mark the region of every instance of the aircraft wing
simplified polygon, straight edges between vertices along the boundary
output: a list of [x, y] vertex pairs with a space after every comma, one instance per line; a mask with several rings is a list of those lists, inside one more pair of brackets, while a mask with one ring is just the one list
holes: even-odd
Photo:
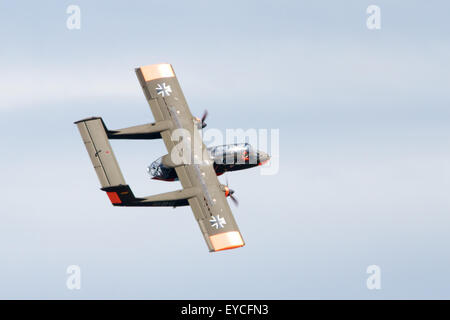
[[180, 142], [172, 137], [182, 132], [190, 138], [182, 138], [185, 144], [191, 141], [188, 157], [180, 163], [174, 165], [176, 172], [184, 190], [196, 190], [187, 200], [193, 212], [210, 251], [219, 251], [243, 246], [244, 242], [229, 205], [224, 192], [220, 184], [213, 167], [213, 161], [209, 156], [198, 129], [198, 121], [192, 116], [171, 64], [158, 64], [138, 68], [135, 70], [157, 124], [161, 123], [170, 124], [165, 126], [166, 130], [160, 133], [168, 151], [167, 161], [171, 161], [171, 155], [177, 154]]

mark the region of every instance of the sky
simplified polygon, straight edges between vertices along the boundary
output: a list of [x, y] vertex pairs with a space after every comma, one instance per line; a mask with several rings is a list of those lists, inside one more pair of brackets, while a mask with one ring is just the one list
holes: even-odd
[[[0, 299], [450, 299], [449, 139], [450, 135], [450, 26], [447, 15], [450, 5], [445, 1], [228, 1], [224, 2], [196, 1], [76, 1], [0, 1], [0, 165], [2, 204], [0, 211]], [[259, 168], [226, 174], [241, 203], [232, 209], [247, 246], [218, 253], [209, 253], [190, 208], [113, 208], [101, 188], [74, 122], [90, 116], [102, 116], [109, 128], [120, 128], [154, 121], [135, 74], [134, 67], [164, 62], [172, 64], [193, 114], [200, 115], [208, 109], [208, 127], [223, 130], [236, 128], [279, 129], [279, 154], [271, 154], [280, 166], [275, 175], [262, 175]], [[112, 145], [127, 182], [137, 195], [149, 195], [181, 188], [178, 182], [168, 183], [149, 179], [145, 168], [157, 158], [167, 153], [161, 141], [112, 141]], [[381, 7], [381, 30], [369, 30], [366, 25], [368, 5]], [[66, 25], [68, 5], [78, 5], [81, 11], [81, 29], [69, 30]], [[80, 266], [82, 288], [70, 291], [66, 285], [69, 265]], [[381, 289], [367, 289], [367, 266], [378, 265], [381, 271]]]

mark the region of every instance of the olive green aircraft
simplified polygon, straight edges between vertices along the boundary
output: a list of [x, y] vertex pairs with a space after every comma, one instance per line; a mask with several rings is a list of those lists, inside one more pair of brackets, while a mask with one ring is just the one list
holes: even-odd
[[[207, 149], [202, 139], [201, 131], [206, 125], [207, 111], [200, 119], [192, 115], [171, 65], [164, 63], [140, 67], [135, 69], [137, 76], [156, 122], [110, 131], [100, 117], [92, 117], [75, 122], [78, 128], [101, 185], [101, 190], [105, 191], [114, 206], [140, 207], [145, 206], [165, 206], [169, 207], [190, 206], [208, 247], [211, 252], [235, 248], [244, 246], [244, 241], [225, 197], [229, 197], [237, 204], [233, 190], [226, 185], [220, 183], [217, 176], [229, 171], [241, 170], [261, 165], [269, 160], [270, 156], [264, 152], [256, 150], [246, 143], [218, 146]], [[108, 139], [162, 139], [169, 153], [155, 161], [147, 169], [153, 179], [167, 181], [180, 181], [183, 189], [144, 197], [135, 197], [130, 187], [125, 181]]]

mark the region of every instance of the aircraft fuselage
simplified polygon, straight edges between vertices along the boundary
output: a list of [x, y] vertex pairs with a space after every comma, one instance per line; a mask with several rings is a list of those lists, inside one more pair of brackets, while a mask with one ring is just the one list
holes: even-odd
[[[269, 160], [270, 156], [264, 152], [252, 148], [250, 144], [246, 143], [241, 144], [231, 144], [207, 148], [209, 154], [214, 163], [214, 168], [217, 175], [221, 175], [226, 172], [247, 169], [263, 164]], [[174, 168], [166, 167], [162, 162], [162, 157], [160, 157], [151, 164], [147, 169], [148, 172], [153, 179], [167, 181], [177, 181], [178, 179], [176, 172]]]

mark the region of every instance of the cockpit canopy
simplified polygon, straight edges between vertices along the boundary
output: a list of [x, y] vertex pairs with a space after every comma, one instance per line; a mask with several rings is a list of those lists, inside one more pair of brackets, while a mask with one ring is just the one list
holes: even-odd
[[248, 143], [240, 143], [238, 144], [234, 144], [222, 145], [209, 148], [207, 149], [209, 150], [212, 157], [219, 156], [225, 154], [229, 154], [239, 152], [247, 152], [248, 154], [253, 153], [255, 153], [253, 147]]
[[210, 155], [213, 159], [216, 164], [226, 164], [231, 165], [246, 164], [257, 164], [258, 152], [248, 143], [239, 143], [235, 144], [223, 145], [209, 148]]

